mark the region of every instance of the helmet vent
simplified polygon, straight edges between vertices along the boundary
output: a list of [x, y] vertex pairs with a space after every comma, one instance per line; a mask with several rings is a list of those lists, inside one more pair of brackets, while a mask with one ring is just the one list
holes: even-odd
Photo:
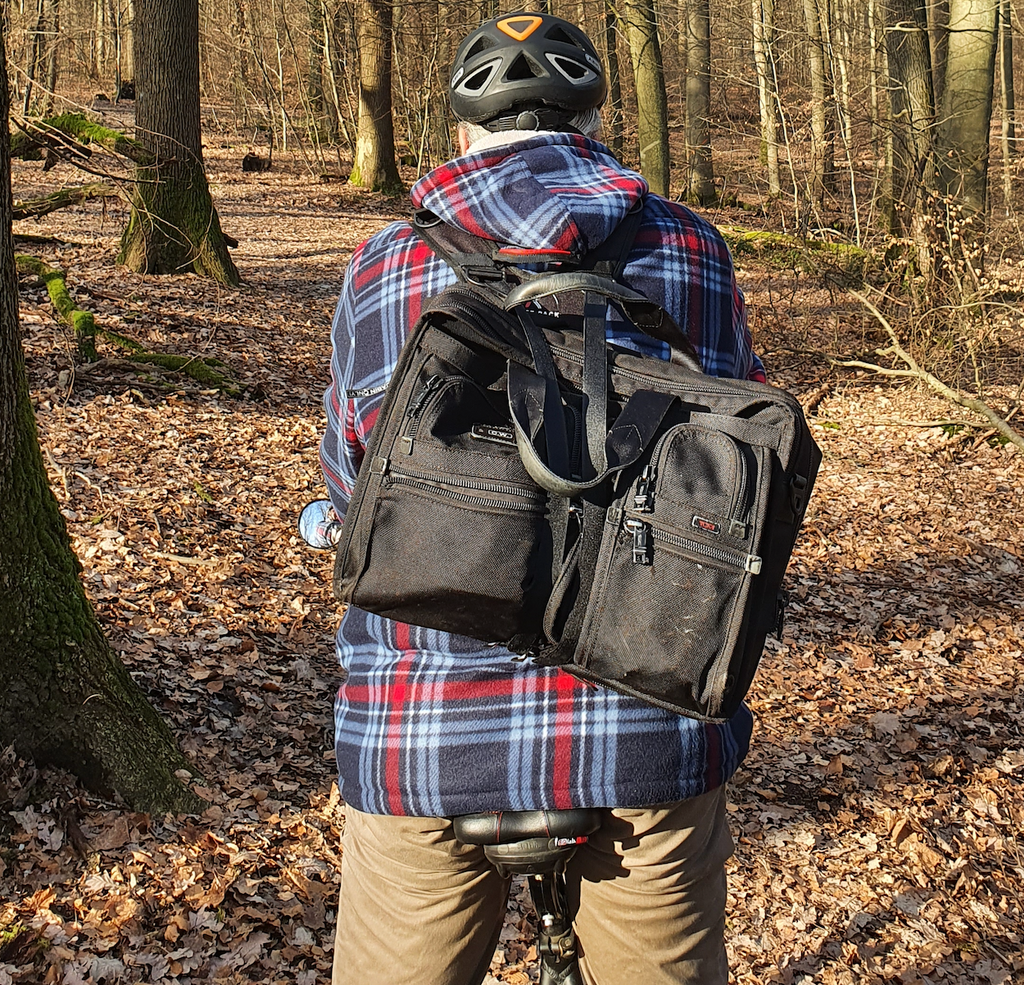
[[537, 78], [548, 75], [541, 67], [524, 53], [519, 53], [505, 74], [506, 81], [513, 81]]
[[467, 61], [487, 50], [496, 47], [496, 43], [490, 38], [486, 36], [482, 36], [477, 39], [466, 53], [463, 60]]
[[546, 53], [548, 59], [561, 75], [574, 84], [580, 84], [588, 82], [594, 79], [596, 75], [591, 68], [577, 60], [556, 53]]
[[500, 63], [500, 59], [490, 62], [467, 75], [457, 87], [458, 91], [473, 94], [477, 93], [485, 89], [493, 77]]
[[548, 40], [571, 45], [575, 47], [580, 47], [578, 41], [569, 35], [566, 31], [556, 24], [546, 32], [545, 36]]

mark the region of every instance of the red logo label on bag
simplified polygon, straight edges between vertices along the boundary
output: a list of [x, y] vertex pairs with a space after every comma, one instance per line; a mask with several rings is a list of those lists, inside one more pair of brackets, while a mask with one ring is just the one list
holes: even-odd
[[692, 521], [692, 526], [696, 529], [716, 536], [721, 534], [721, 525], [715, 522], [695, 515]]

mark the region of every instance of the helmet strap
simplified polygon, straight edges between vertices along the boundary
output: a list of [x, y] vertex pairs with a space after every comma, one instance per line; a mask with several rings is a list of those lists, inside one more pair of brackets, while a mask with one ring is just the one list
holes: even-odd
[[569, 122], [576, 114], [549, 107], [525, 108], [516, 114], [504, 115], [479, 124], [489, 131], [498, 132], [509, 130], [531, 131], [529, 130], [581, 133], [577, 128], [571, 126]]

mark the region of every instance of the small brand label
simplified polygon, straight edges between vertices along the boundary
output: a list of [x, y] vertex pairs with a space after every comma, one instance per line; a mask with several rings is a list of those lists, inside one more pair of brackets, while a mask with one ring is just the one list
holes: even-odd
[[716, 535], [720, 535], [721, 531], [720, 524], [710, 520], [694, 515], [692, 522], [692, 526], [697, 529], [709, 534]]
[[516, 446], [516, 441], [514, 432], [511, 426], [474, 424], [471, 429], [471, 437], [481, 440]]

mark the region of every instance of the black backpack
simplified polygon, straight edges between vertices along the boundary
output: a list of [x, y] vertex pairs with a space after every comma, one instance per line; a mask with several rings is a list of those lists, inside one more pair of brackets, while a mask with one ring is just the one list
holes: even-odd
[[[429, 301], [405, 344], [385, 394], [350, 503], [335, 565], [334, 590], [340, 600], [384, 617], [492, 642], [686, 716], [709, 721], [725, 721], [737, 710], [754, 676], [767, 634], [781, 625], [784, 603], [781, 584], [821, 458], [795, 398], [766, 384], [710, 377], [701, 372], [689, 341], [664, 310], [617, 281], [641, 217], [638, 208], [601, 250], [583, 257], [505, 249], [442, 224], [430, 214], [417, 214], [413, 229], [458, 272], [460, 281]], [[672, 346], [670, 360], [648, 357], [606, 343], [606, 314], [610, 302], [636, 327]], [[558, 263], [558, 273], [532, 274], [520, 265]]]

